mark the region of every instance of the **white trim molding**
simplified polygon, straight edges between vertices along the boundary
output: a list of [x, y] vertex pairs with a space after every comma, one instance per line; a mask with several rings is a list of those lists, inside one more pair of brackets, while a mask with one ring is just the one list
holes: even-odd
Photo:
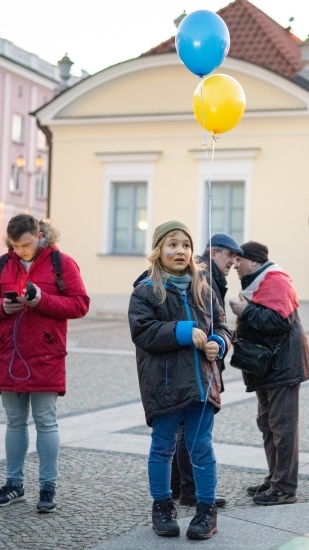
[[98, 161], [104, 163], [103, 199], [102, 220], [102, 230], [101, 249], [100, 254], [106, 255], [111, 253], [112, 220], [111, 215], [112, 187], [115, 182], [145, 182], [147, 186], [147, 219], [148, 229], [146, 230], [145, 247], [144, 253], [146, 254], [151, 248], [152, 229], [153, 195], [155, 167], [155, 163], [159, 158], [162, 152], [151, 152], [95, 153]]
[[[244, 148], [238, 149], [234, 149], [215, 149], [214, 155], [216, 160], [245, 159], [251, 159], [256, 158], [260, 150], [259, 148], [250, 148], [246, 149]], [[195, 160], [201, 160], [205, 161], [205, 151], [203, 150], [193, 149], [189, 151]]]
[[123, 152], [95, 153], [99, 161], [106, 163], [120, 163], [143, 162], [153, 162], [157, 161], [162, 152], [160, 150], [155, 152]]
[[[53, 120], [50, 124], [55, 126], [98, 125], [133, 123], [156, 122], [191, 121], [195, 120], [193, 113], [180, 113], [164, 113], [138, 114], [90, 117], [58, 118]], [[282, 119], [284, 117], [309, 117], [309, 109], [303, 108], [294, 108], [296, 109], [260, 110], [247, 110], [244, 114], [243, 119], [251, 118], [278, 118]]]
[[[127, 115], [126, 114], [114, 116], [76, 118], [62, 117], [58, 114], [73, 102], [94, 89], [120, 77], [147, 69], [165, 66], [182, 65], [177, 53], [164, 54], [144, 56], [117, 64], [101, 71], [81, 81], [53, 99], [50, 103], [37, 110], [35, 114], [42, 125], [58, 125], [77, 124], [116, 123], [157, 120], [188, 120], [192, 118], [192, 113], [150, 113]], [[309, 112], [309, 95], [308, 91], [291, 81], [259, 66], [237, 59], [227, 57], [217, 72], [234, 71], [251, 76], [285, 92], [296, 98], [304, 103], [304, 109], [257, 111], [245, 113], [245, 117], [266, 116], [307, 116]]]
[[258, 156], [260, 149], [256, 148], [249, 149], [238, 149], [221, 149], [215, 150], [213, 163], [211, 160], [211, 154], [208, 155], [208, 162], [206, 159], [205, 151], [193, 150], [189, 151], [194, 159], [199, 162], [198, 171], [197, 219], [196, 250], [199, 255], [204, 251], [206, 243], [204, 238], [205, 232], [205, 219], [207, 221], [207, 183], [209, 177], [211, 182], [220, 181], [228, 181], [226, 182], [240, 181], [244, 181], [244, 242], [248, 239], [250, 232], [251, 192], [251, 185], [253, 168], [252, 165], [254, 159]]

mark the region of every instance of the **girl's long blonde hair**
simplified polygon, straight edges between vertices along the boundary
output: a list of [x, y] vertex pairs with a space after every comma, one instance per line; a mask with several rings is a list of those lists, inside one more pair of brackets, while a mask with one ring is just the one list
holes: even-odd
[[[147, 259], [148, 259], [151, 265], [149, 279], [153, 282], [154, 288], [154, 292], [161, 302], [158, 303], [163, 303], [166, 299], [166, 291], [163, 283], [162, 276], [164, 269], [160, 261], [161, 248], [166, 238], [174, 235], [177, 231], [171, 231], [164, 236], [150, 254]], [[189, 265], [186, 272], [192, 276], [191, 289], [195, 305], [203, 311], [205, 307], [203, 296], [203, 287], [208, 287], [207, 278], [201, 274], [208, 268], [205, 264], [199, 263], [196, 261], [192, 253]]]

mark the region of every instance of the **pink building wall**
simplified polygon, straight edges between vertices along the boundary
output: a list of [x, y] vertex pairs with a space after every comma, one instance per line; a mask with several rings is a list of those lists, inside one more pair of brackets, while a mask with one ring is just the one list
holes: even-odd
[[[44, 162], [41, 172], [47, 176], [48, 172], [48, 148], [38, 146], [38, 129], [36, 125], [36, 119], [28, 114], [50, 100], [54, 95], [54, 90], [58, 84], [56, 80], [57, 68], [41, 60], [36, 56], [18, 48], [11, 43], [0, 39], [0, 253], [4, 252], [3, 239], [9, 219], [20, 212], [29, 212], [36, 216], [46, 216], [47, 208], [47, 197], [38, 197], [36, 191], [36, 174], [35, 159], [39, 154]], [[10, 179], [12, 168], [20, 154], [26, 159], [26, 164], [22, 171], [20, 190], [14, 192], [10, 186]], [[12, 126], [14, 114], [23, 115], [25, 124], [23, 140], [19, 142], [12, 140]], [[41, 63], [34, 71], [31, 66], [39, 62]], [[41, 74], [50, 72], [51, 77]], [[3, 45], [8, 51], [3, 51]], [[20, 56], [24, 64], [20, 63]], [[38, 68], [43, 69], [40, 74]]]

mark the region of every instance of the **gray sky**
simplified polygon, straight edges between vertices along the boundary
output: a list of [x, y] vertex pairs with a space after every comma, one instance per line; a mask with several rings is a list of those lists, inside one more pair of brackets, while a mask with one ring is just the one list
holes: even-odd
[[[185, 10], [187, 14], [200, 9], [215, 11], [227, 5], [230, 0], [73, 0], [15, 0], [1, 3], [0, 37], [11, 41], [16, 45], [39, 56], [54, 65], [66, 52], [74, 63], [71, 73], [79, 75], [82, 68], [92, 74], [112, 65], [135, 57], [173, 36], [176, 31], [173, 20]], [[252, 0], [254, 4], [284, 27], [291, 25], [293, 33], [303, 40], [307, 38], [309, 31], [309, 0]], [[294, 17], [294, 21], [289, 24], [289, 17]]]

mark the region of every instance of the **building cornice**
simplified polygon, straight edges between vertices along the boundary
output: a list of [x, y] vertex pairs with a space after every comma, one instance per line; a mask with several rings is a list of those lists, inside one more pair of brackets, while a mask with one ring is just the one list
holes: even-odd
[[[50, 126], [54, 125], [81, 124], [137, 122], [165, 120], [188, 120], [192, 118], [192, 114], [186, 113], [148, 114], [124, 115], [118, 115], [78, 118], [60, 117], [59, 113], [76, 100], [94, 89], [122, 76], [136, 72], [157, 67], [182, 65], [176, 53], [141, 57], [112, 66], [80, 82], [57, 97], [34, 113], [42, 125]], [[309, 111], [309, 92], [287, 79], [258, 66], [237, 59], [227, 58], [217, 72], [235, 71], [258, 79], [291, 95], [304, 103], [304, 110], [280, 110], [280, 116], [289, 116]], [[279, 116], [279, 111], [257, 111], [253, 112], [247, 111], [246, 116]]]
[[[231, 148], [223, 149], [215, 148], [215, 156], [216, 160], [228, 160], [235, 159], [233, 160], [240, 159], [252, 159], [256, 158], [260, 151], [260, 148]], [[193, 149], [188, 151], [195, 160], [200, 160], [205, 161], [205, 150], [199, 149]]]
[[[187, 113], [145, 114], [115, 115], [95, 117], [61, 118], [55, 119], [50, 122], [48, 126], [60, 126], [93, 125], [137, 123], [184, 121], [190, 121], [194, 120], [194, 114], [189, 112]], [[285, 110], [262, 110], [246, 111], [243, 118], [245, 119], [250, 118], [272, 118], [305, 117], [309, 116], [309, 109], [289, 109]]]
[[20, 64], [16, 62], [6, 58], [0, 55], [0, 68], [15, 74], [39, 85], [49, 89], [54, 90], [57, 84], [58, 84], [56, 80], [49, 79], [49, 78], [40, 74], [31, 68], [27, 68]]
[[141, 162], [153, 162], [157, 161], [159, 157], [162, 153], [162, 151], [148, 151], [150, 152], [144, 151], [146, 152], [109, 152], [103, 153], [105, 152], [99, 152], [95, 153], [95, 155], [99, 161], [106, 163], [116, 163]]

